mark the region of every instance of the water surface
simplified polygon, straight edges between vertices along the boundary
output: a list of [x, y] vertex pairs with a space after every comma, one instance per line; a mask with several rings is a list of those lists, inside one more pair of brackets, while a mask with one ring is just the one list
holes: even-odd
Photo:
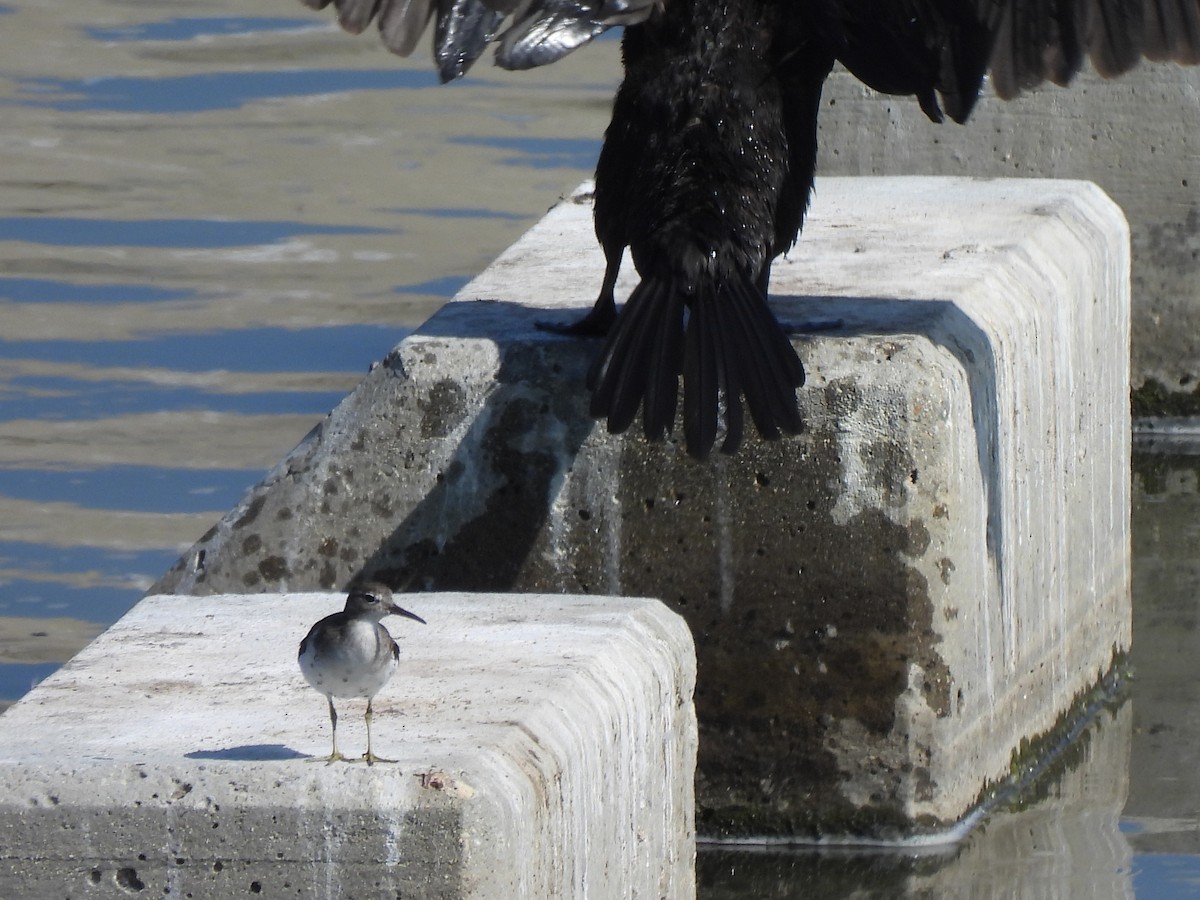
[[425, 51], [409, 62], [386, 53], [374, 39], [354, 41], [294, 1], [191, 4], [185, 17], [174, 2], [51, 2], [6, 7], [0, 38], [0, 101], [7, 125], [0, 139], [6, 172], [0, 177], [0, 632], [13, 639], [0, 644], [0, 702], [13, 700], [126, 610], [156, 578], [354, 386], [369, 367], [480, 270], [560, 196], [590, 176], [617, 76], [616, 44], [605, 41], [550, 72], [513, 76], [481, 65], [479, 75], [440, 89]]

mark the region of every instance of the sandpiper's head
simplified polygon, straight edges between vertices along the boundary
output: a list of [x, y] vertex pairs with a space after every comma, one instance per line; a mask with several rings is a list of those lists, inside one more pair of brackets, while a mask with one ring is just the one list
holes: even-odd
[[379, 582], [367, 582], [350, 588], [346, 602], [345, 612], [355, 616], [372, 618], [378, 621], [388, 615], [401, 615], [425, 624], [425, 620], [413, 613], [400, 607], [393, 602], [391, 589]]

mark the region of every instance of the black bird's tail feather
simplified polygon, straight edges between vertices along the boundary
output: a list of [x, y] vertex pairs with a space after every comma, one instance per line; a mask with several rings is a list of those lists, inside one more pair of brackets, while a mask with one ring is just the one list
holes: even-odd
[[688, 452], [699, 459], [708, 456], [717, 438], [720, 398], [724, 394], [725, 432], [721, 452], [734, 453], [743, 438], [743, 396], [758, 432], [768, 440], [803, 430], [795, 390], [804, 383], [804, 371], [796, 352], [769, 309], [764, 295], [751, 279], [740, 276], [698, 280], [690, 293], [675, 279], [650, 276], [635, 287], [588, 376], [588, 387], [592, 390], [591, 415], [606, 419], [610, 433], [622, 433], [632, 424], [641, 405], [644, 434], [648, 440], [661, 440], [671, 431], [676, 416], [679, 375], [684, 380], [684, 431]]

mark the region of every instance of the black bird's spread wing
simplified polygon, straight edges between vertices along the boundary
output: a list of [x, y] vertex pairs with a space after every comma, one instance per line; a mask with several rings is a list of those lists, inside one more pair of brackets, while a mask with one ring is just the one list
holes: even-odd
[[810, 27], [848, 70], [870, 87], [883, 93], [916, 96], [927, 115], [936, 121], [942, 120], [942, 109], [956, 121], [964, 121], [972, 109], [986, 70], [990, 49], [999, 20], [1001, 0], [811, 0], [812, 19]]
[[1097, 73], [1108, 78], [1127, 72], [1142, 59], [1200, 64], [1200, 0], [812, 0], [812, 25], [822, 36], [842, 64], [866, 84], [884, 93], [915, 95], [930, 118], [940, 121], [942, 110], [959, 123], [969, 117], [986, 73], [990, 72], [997, 95], [1007, 100], [1046, 81], [1065, 86], [1089, 58]]
[[[1143, 58], [1187, 64], [1200, 63], [1200, 0], [1009, 0], [1000, 10], [991, 62], [992, 79], [998, 95], [1007, 99], [1046, 80], [1064, 86], [1079, 70], [1085, 57], [1089, 58], [1098, 75], [1114, 78], [1134, 67]], [[975, 0], [983, 7], [995, 5], [987, 0]]]
[[648, 18], [660, 0], [302, 0], [310, 8], [321, 9], [333, 3], [338, 10], [338, 21], [347, 32], [360, 33], [375, 19], [386, 47], [403, 57], [412, 54], [431, 19], [435, 20], [434, 57], [443, 82], [462, 76], [493, 40], [498, 40], [496, 63], [506, 69], [525, 69], [554, 62], [613, 26], [634, 24]]

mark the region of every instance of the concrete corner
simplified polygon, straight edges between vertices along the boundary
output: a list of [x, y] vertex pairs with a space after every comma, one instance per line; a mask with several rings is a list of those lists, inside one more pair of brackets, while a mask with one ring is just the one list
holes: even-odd
[[[125, 893], [195, 897], [267, 896], [346, 897], [690, 897], [694, 895], [693, 793], [696, 726], [691, 698], [696, 669], [687, 625], [656, 601], [607, 597], [431, 595], [404, 601], [430, 621], [427, 628], [398, 618], [385, 620], [403, 648], [398, 674], [375, 699], [374, 749], [396, 764], [322, 764], [309, 758], [329, 753], [329, 726], [324, 698], [305, 685], [295, 661], [296, 646], [313, 621], [341, 607], [338, 595], [150, 597], [4, 715], [0, 729], [0, 896], [108, 897]], [[340, 701], [339, 742], [348, 756], [362, 751], [364, 702]]]
[[687, 619], [697, 642], [701, 741], [697, 785], [699, 829], [714, 835], [894, 835], [948, 828], [1008, 769], [1016, 749], [1051, 730], [1129, 645], [1129, 238], [1122, 214], [1096, 187], [1082, 182], [864, 177], [820, 180], [804, 239], [774, 270], [772, 306], [790, 326], [810, 377], [799, 393], [808, 430], [793, 440], [748, 443], [738, 455], [697, 465], [673, 442], [649, 446], [635, 434], [613, 438], [588, 418], [584, 376], [596, 344], [540, 332], [537, 319], [577, 317], [592, 303], [602, 267], [585, 194], [559, 206], [390, 357], [163, 579], [161, 590], [184, 593], [334, 587], [366, 574], [410, 590], [513, 590], [658, 596]]

